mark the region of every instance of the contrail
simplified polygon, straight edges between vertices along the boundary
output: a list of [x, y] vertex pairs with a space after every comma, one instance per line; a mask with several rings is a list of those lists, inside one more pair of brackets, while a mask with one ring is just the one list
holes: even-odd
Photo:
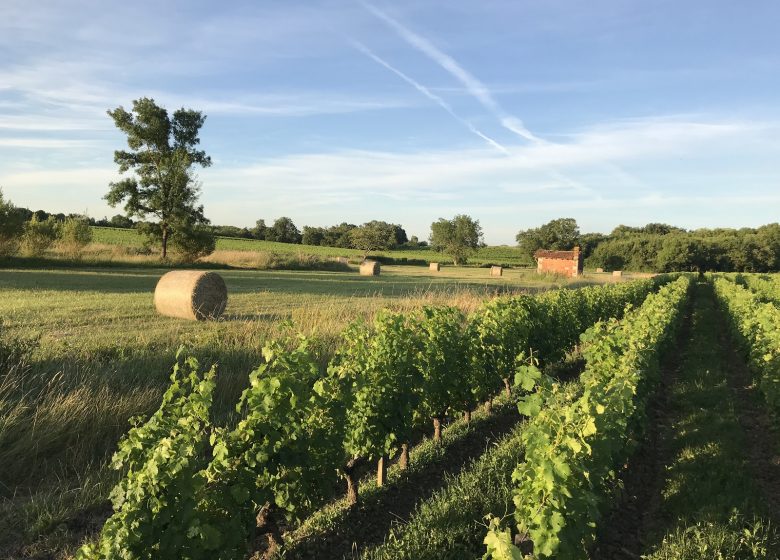
[[[357, 0], [364, 8], [390, 27], [411, 46], [438, 64], [459, 81], [475, 99], [497, 119], [503, 127], [537, 146], [551, 145], [551, 143], [535, 135], [527, 129], [521, 120], [505, 112], [491, 94], [488, 88], [450, 56], [440, 50], [427, 39], [408, 28], [398, 21], [365, 0]], [[574, 189], [583, 192], [594, 192], [594, 190], [568, 178], [553, 168], [551, 175], [556, 179], [562, 181]], [[610, 172], [620, 168], [612, 164]]]
[[416, 89], [425, 96], [436, 103], [443, 109], [459, 122], [465, 126], [473, 133], [481, 138], [493, 147], [507, 156], [510, 152], [502, 145], [496, 141], [480, 131], [469, 122], [456, 114], [450, 105], [443, 99], [439, 96], [435, 94], [428, 88], [396, 68], [374, 53], [364, 45], [358, 41], [352, 40], [351, 43], [355, 48], [379, 64], [392, 72]]
[[539, 144], [545, 143], [542, 139], [536, 136], [525, 127], [521, 120], [506, 113], [495, 100], [486, 86], [461, 66], [450, 56], [440, 50], [428, 40], [414, 32], [381, 10], [364, 0], [358, 0], [362, 6], [393, 29], [410, 45], [427, 56], [447, 71], [465, 86], [469, 93], [499, 120], [502, 126], [529, 141]]

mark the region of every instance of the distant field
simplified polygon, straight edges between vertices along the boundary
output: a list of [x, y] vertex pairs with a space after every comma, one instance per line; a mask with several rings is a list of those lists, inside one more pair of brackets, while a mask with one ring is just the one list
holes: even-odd
[[[361, 251], [354, 249], [283, 243], [237, 238], [218, 237], [216, 249], [220, 251], [262, 251], [283, 254], [304, 254], [325, 257], [343, 256], [352, 259], [359, 259], [364, 255]], [[533, 263], [516, 248], [507, 246], [495, 246], [479, 249], [476, 255], [469, 259], [470, 264], [502, 264], [508, 266], [532, 266]], [[138, 247], [142, 246], [142, 238], [135, 230], [114, 228], [93, 227], [94, 243]], [[371, 252], [372, 255], [397, 259], [419, 260], [427, 262], [452, 262], [446, 257], [427, 248]]]

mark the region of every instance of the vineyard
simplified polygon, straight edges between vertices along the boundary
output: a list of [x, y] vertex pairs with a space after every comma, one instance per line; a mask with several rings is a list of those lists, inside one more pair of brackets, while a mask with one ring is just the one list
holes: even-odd
[[776, 527], [778, 475], [776, 425], [780, 404], [780, 281], [768, 275], [674, 275], [620, 283], [491, 298], [472, 310], [436, 303], [405, 310], [381, 310], [369, 319], [355, 319], [332, 341], [290, 330], [264, 343], [261, 362], [247, 376], [229, 415], [216, 412], [222, 365], [195, 357], [185, 344], [179, 349], [167, 388], [155, 413], [134, 418], [110, 461], [117, 480], [110, 494], [111, 512], [83, 536], [75, 558], [363, 558], [367, 559], [476, 558], [511, 560], [526, 558], [777, 558], [780, 542]]

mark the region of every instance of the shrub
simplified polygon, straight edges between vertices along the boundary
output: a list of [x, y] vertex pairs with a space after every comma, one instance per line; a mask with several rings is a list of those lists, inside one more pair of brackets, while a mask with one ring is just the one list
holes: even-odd
[[10, 201], [5, 199], [2, 190], [0, 190], [0, 257], [7, 256], [15, 253], [18, 249], [21, 236], [24, 230], [24, 217]]
[[63, 252], [68, 256], [72, 258], [79, 258], [84, 247], [92, 241], [93, 236], [92, 231], [86, 218], [69, 218], [59, 227], [59, 239], [58, 244]]
[[56, 240], [58, 236], [58, 224], [55, 218], [50, 217], [45, 220], [39, 220], [37, 216], [33, 216], [31, 220], [24, 225], [24, 231], [21, 242], [21, 251], [25, 256], [36, 257], [42, 256], [45, 252]]
[[180, 229], [175, 231], [171, 238], [172, 247], [178, 258], [185, 262], [190, 262], [209, 255], [214, 252], [216, 244], [216, 238], [210, 231], [203, 227], [197, 226], [190, 229]]

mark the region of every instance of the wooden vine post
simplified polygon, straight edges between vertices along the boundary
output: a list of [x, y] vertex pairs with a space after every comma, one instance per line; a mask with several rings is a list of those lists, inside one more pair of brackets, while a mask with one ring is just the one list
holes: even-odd
[[401, 470], [405, 470], [408, 468], [409, 460], [409, 448], [408, 443], [403, 443], [401, 446], [401, 451], [399, 459], [399, 467]]
[[387, 456], [383, 456], [378, 460], [377, 475], [377, 486], [382, 486], [386, 484], [387, 480], [387, 467], [389, 460]]

